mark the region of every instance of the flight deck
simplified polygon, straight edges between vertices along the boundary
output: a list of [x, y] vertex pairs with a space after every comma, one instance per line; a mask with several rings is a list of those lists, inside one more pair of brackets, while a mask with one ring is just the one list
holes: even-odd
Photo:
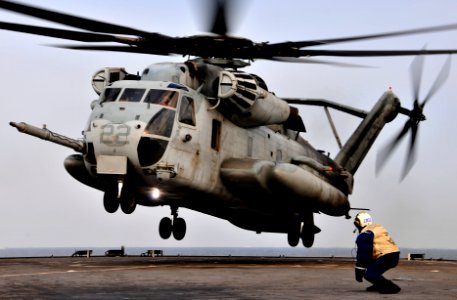
[[352, 259], [346, 258], [235, 257], [166, 256], [154, 257], [131, 256], [119, 257], [93, 257], [10, 258], [0, 258], [0, 299], [7, 299], [334, 299], [457, 299], [457, 261], [419, 260], [401, 260], [398, 267], [384, 274], [401, 287], [402, 291], [395, 295], [381, 295], [376, 292], [365, 292], [368, 282], [359, 283], [354, 280], [354, 263]]

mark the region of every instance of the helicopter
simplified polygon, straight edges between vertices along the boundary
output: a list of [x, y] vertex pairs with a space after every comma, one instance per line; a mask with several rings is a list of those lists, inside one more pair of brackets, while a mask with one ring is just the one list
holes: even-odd
[[[122, 68], [106, 68], [93, 75], [93, 88], [101, 97], [92, 103], [92, 112], [81, 139], [74, 139], [23, 123], [9, 123], [19, 130], [73, 149], [77, 152], [65, 160], [66, 170], [77, 180], [104, 193], [104, 207], [111, 214], [119, 209], [128, 214], [133, 213], [136, 205], [153, 206], [170, 205], [172, 218], [163, 218], [159, 226], [160, 237], [181, 240], [185, 237], [186, 223], [178, 214], [178, 208], [184, 207], [227, 220], [238, 227], [258, 232], [278, 232], [287, 234], [289, 245], [296, 246], [300, 240], [309, 248], [320, 229], [314, 225], [313, 213], [322, 213], [334, 216], [347, 216], [351, 208], [348, 200], [353, 188], [353, 176], [384, 125], [401, 113], [410, 117], [396, 140], [401, 140], [410, 130], [414, 136], [420, 122], [424, 120], [423, 107], [434, 92], [422, 102], [416, 99], [414, 109], [402, 108], [397, 95], [386, 91], [371, 111], [367, 112], [325, 100], [280, 98], [270, 91], [262, 77], [241, 71], [247, 65], [246, 60], [265, 59], [280, 61], [302, 62], [302, 56], [370, 56], [444, 54], [457, 52], [452, 50], [368, 51], [307, 50], [303, 48], [340, 42], [452, 29], [454, 25], [382, 34], [328, 40], [278, 43], [255, 43], [247, 39], [228, 36], [224, 16], [225, 2], [218, 2], [211, 35], [176, 38], [68, 15], [3, 0], [1, 8], [86, 30], [78, 31], [30, 26], [2, 22], [0, 28], [86, 42], [115, 42], [123, 45], [61, 46], [65, 48], [165, 55], [176, 54], [198, 57], [181, 63], [156, 64], [145, 68], [141, 75], [129, 74]], [[297, 109], [290, 104], [318, 105], [333, 108], [363, 118], [361, 125], [334, 159], [315, 149], [299, 135], [306, 130]], [[450, 64], [446, 63], [432, 91], [437, 90], [446, 77]], [[414, 137], [410, 145], [414, 149]]]

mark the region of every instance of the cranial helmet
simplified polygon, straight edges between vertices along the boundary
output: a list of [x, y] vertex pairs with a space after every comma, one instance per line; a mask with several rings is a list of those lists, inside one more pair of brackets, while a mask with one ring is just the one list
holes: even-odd
[[354, 222], [354, 224], [357, 228], [361, 229], [373, 223], [372, 218], [368, 213], [364, 212], [359, 212], [356, 216]]

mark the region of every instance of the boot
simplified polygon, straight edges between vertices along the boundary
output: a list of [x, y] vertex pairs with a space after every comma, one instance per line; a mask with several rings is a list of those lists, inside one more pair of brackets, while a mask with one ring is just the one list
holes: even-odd
[[378, 288], [379, 293], [384, 294], [395, 294], [400, 292], [401, 288], [397, 285], [391, 281], [386, 279], [382, 279], [384, 280], [381, 280], [379, 287], [378, 285], [379, 290]]

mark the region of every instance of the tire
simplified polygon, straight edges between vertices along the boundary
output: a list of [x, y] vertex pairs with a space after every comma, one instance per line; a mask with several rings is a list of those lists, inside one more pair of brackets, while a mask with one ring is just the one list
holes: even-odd
[[312, 247], [313, 243], [314, 243], [314, 239], [315, 235], [314, 233], [307, 230], [306, 229], [308, 228], [304, 228], [301, 239], [302, 239], [302, 243], [304, 247], [308, 248]]
[[172, 232], [172, 222], [170, 218], [166, 217], [164, 218], [162, 218], [159, 224], [159, 234], [162, 239], [167, 239], [171, 236]]
[[182, 240], [184, 237], [186, 233], [186, 223], [184, 219], [182, 218], [176, 218], [173, 223], [173, 237], [177, 240]]
[[129, 214], [133, 213], [136, 208], [136, 204], [135, 199], [133, 194], [129, 194], [122, 197], [120, 203], [121, 209], [125, 214]]
[[301, 223], [296, 223], [298, 224], [294, 224], [290, 229], [287, 236], [288, 242], [291, 247], [296, 247], [298, 244], [300, 240], [300, 235]]
[[105, 210], [109, 213], [113, 213], [117, 211], [119, 207], [119, 201], [117, 197], [117, 193], [116, 193], [112, 191], [106, 191], [104, 195], [103, 202], [103, 203]]

